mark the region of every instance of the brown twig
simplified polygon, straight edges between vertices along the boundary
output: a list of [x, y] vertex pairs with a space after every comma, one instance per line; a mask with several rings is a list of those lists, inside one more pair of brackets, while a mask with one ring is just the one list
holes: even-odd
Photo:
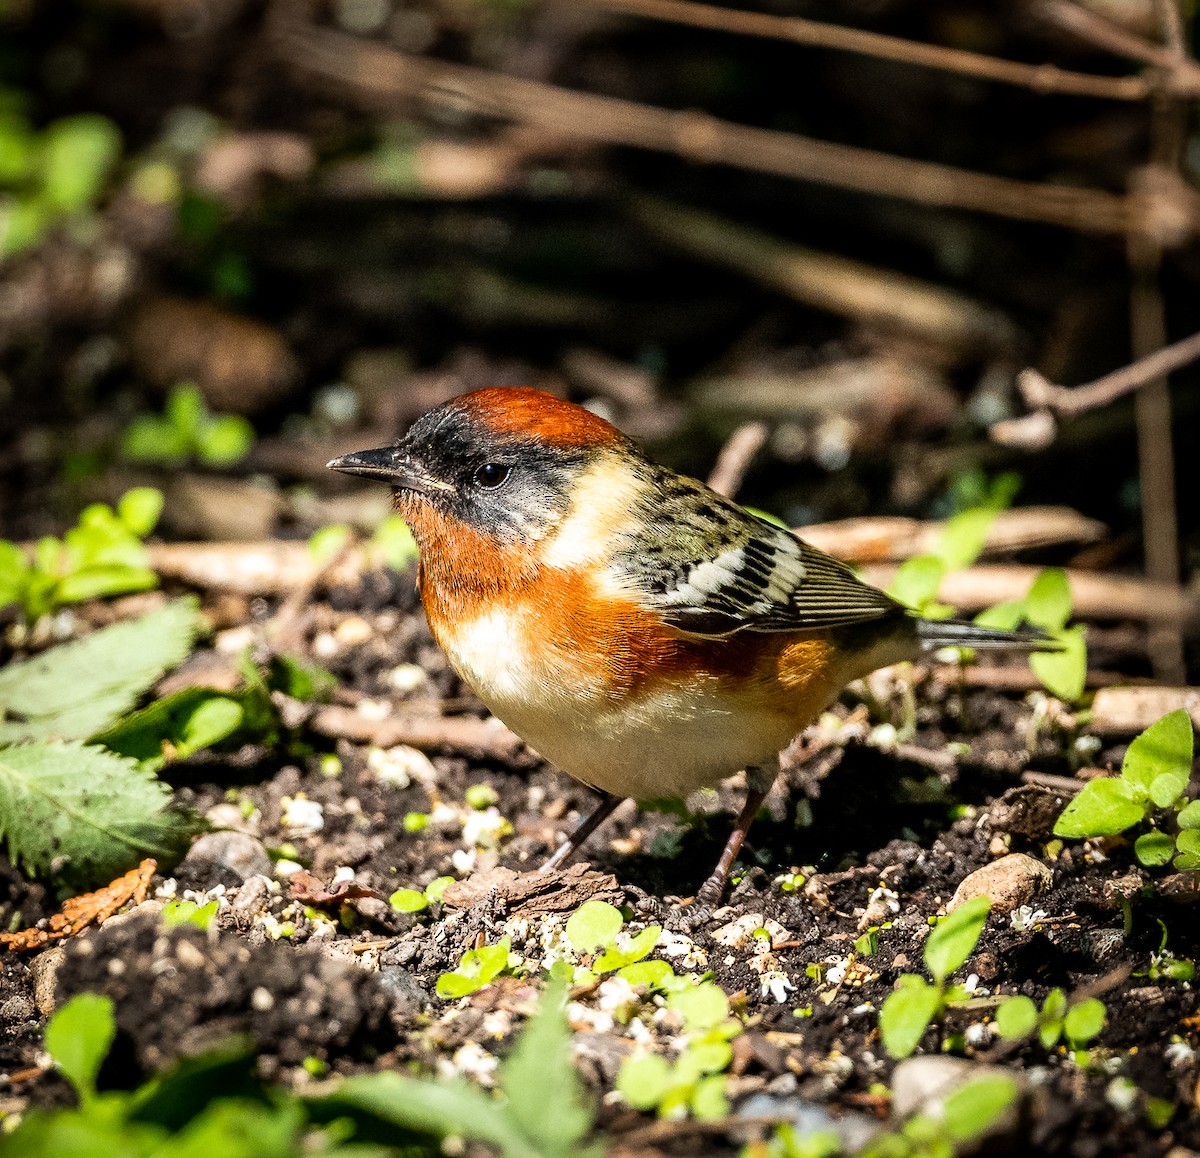
[[708, 486], [726, 497], [732, 498], [740, 488], [751, 463], [765, 443], [769, 435], [769, 428], [765, 422], [752, 421], [739, 426], [727, 440], [721, 450], [707, 480]]
[[1075, 387], [1065, 387], [1050, 382], [1034, 369], [1024, 369], [1018, 376], [1018, 385], [1026, 404], [1035, 410], [1050, 410], [1058, 418], [1071, 418], [1088, 411], [1105, 406], [1130, 393], [1142, 389], [1174, 371], [1200, 358], [1200, 331], [1152, 353], [1089, 383]]
[[1006, 60], [974, 52], [925, 43], [797, 17], [738, 10], [683, 0], [587, 0], [591, 5], [644, 18], [858, 54], [1030, 89], [1037, 92], [1129, 101], [1143, 99], [1153, 91], [1151, 83], [1143, 77], [1111, 77], [1065, 70], [1050, 64], [1037, 65]]
[[317, 709], [307, 722], [309, 728], [321, 735], [385, 748], [407, 745], [423, 750], [458, 754], [472, 758], [510, 762], [526, 753], [524, 742], [497, 720], [471, 717], [417, 716], [388, 716], [381, 719], [373, 719], [350, 708], [328, 705]]
[[668, 110], [414, 55], [296, 20], [287, 4], [276, 4], [271, 26], [276, 50], [292, 67], [329, 79], [374, 108], [421, 101], [477, 115], [515, 121], [570, 138], [676, 154], [698, 162], [715, 163], [945, 207], [1053, 224], [1089, 233], [1124, 233], [1141, 225], [1139, 206], [1128, 197], [1094, 190], [1014, 180], [775, 131], [728, 123], [700, 112]]
[[[1195, 625], [1200, 605], [1198, 597], [1174, 584], [1157, 583], [1138, 578], [1097, 574], [1067, 569], [1075, 616], [1082, 620], [1104, 620], [1165, 621]], [[947, 574], [938, 593], [939, 599], [967, 611], [976, 611], [1002, 602], [1023, 598], [1039, 572], [1037, 567], [1010, 565], [978, 565]], [[895, 573], [893, 566], [869, 566], [863, 569], [864, 577], [875, 586], [886, 587]]]

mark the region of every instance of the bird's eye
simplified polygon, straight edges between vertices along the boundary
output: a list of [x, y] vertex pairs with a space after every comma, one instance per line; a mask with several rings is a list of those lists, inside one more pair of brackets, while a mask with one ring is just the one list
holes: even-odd
[[480, 486], [486, 489], [496, 489], [505, 482], [511, 471], [511, 467], [507, 464], [488, 462], [479, 466], [474, 473], [474, 481]]

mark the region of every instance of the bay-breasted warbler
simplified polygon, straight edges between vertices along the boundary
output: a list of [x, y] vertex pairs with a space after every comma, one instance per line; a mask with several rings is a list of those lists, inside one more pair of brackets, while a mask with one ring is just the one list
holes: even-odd
[[917, 617], [882, 591], [861, 582], [848, 567], [695, 481], [650, 461], [630, 438], [590, 411], [531, 388], [494, 388], [466, 394], [426, 412], [393, 446], [348, 454], [328, 464], [337, 470], [388, 482], [420, 549], [419, 586], [430, 629], [454, 667], [492, 712], [559, 768], [608, 796], [544, 867], [558, 868], [624, 798], [680, 797], [746, 768], [749, 797], [719, 863], [698, 896], [716, 903], [750, 824], [778, 770], [777, 754], [857, 677], [940, 646], [1037, 648], [1039, 637]]

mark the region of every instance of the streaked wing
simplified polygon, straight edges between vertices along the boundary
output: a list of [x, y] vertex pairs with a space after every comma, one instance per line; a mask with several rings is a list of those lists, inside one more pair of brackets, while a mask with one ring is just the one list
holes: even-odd
[[901, 607], [886, 594], [861, 582], [848, 567], [803, 542], [787, 531], [754, 516], [689, 479], [668, 475], [656, 491], [655, 508], [644, 513], [650, 532], [631, 537], [615, 557], [612, 564], [625, 582], [635, 587], [642, 601], [672, 626], [692, 634], [717, 637], [740, 631], [768, 632], [826, 628], [872, 620], [897, 613]]

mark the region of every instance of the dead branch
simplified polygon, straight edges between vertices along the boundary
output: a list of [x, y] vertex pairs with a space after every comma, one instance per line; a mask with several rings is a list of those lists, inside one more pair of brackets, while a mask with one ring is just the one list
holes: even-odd
[[[843, 560], [856, 563], [898, 561], [933, 550], [944, 532], [946, 523], [899, 517], [863, 517], [797, 528], [796, 533], [812, 545]], [[985, 553], [1013, 552], [1055, 545], [1091, 543], [1102, 539], [1107, 530], [1103, 524], [1067, 507], [1023, 507], [998, 513], [989, 529], [984, 548]]]
[[1052, 383], [1032, 368], [1023, 370], [1018, 376], [1018, 385], [1025, 401], [1033, 410], [1050, 410], [1057, 418], [1071, 418], [1090, 410], [1105, 406], [1130, 393], [1140, 389], [1200, 358], [1200, 333], [1196, 333], [1091, 382], [1077, 387], [1066, 387]]
[[[304, 541], [262, 541], [258, 542], [194, 542], [149, 544], [150, 565], [160, 576], [203, 589], [222, 590], [245, 594], [282, 594], [305, 586], [321, 568]], [[355, 581], [366, 564], [365, 553], [360, 549], [349, 553], [326, 578], [333, 585]]]
[[740, 488], [750, 464], [766, 442], [770, 428], [763, 422], [750, 422], [739, 426], [723, 445], [707, 481], [709, 487], [723, 495], [732, 498]]
[[1089, 729], [1103, 736], [1124, 736], [1137, 734], [1168, 713], [1181, 708], [1187, 710], [1196, 726], [1200, 728], [1200, 687], [1120, 686], [1100, 690], [1094, 699]]
[[510, 763], [525, 756], [527, 752], [523, 740], [494, 718], [427, 716], [390, 716], [377, 720], [346, 707], [328, 705], [317, 709], [306, 723], [312, 730], [327, 737], [369, 744], [384, 748], [407, 745], [426, 751], [440, 752]]
[[1144, 77], [1111, 77], [1065, 70], [1051, 64], [1036, 65], [1006, 60], [970, 51], [922, 43], [883, 34], [795, 17], [730, 9], [683, 0], [587, 0], [592, 5], [638, 17], [858, 54], [1025, 88], [1038, 92], [1128, 101], [1145, 99], [1154, 89]]
[[658, 238], [707, 262], [736, 270], [807, 305], [956, 350], [1003, 349], [1013, 344], [1015, 328], [1003, 314], [940, 286], [888, 270], [803, 247], [707, 213], [641, 195], [627, 202], [634, 219]]
[[[1134, 577], [1115, 576], [1068, 570], [1067, 574], [1071, 590], [1075, 617], [1081, 620], [1127, 620], [1156, 622], [1171, 621], [1194, 628], [1200, 615], [1200, 597], [1173, 584], [1159, 583]], [[1041, 569], [1035, 567], [1012, 565], [978, 565], [946, 575], [938, 595], [941, 600], [965, 611], [977, 611], [1001, 602], [1023, 598]], [[874, 565], [864, 568], [863, 574], [868, 582], [885, 588], [895, 573], [895, 567]]]
[[610, 145], [621, 145], [680, 155], [696, 162], [715, 163], [935, 205], [1057, 225], [1088, 233], [1124, 233], [1141, 227], [1140, 205], [1132, 198], [1100, 191], [1018, 181], [779, 132], [729, 123], [693, 110], [674, 111], [413, 55], [297, 20], [289, 4], [276, 3], [272, 27], [275, 49], [290, 66], [328, 79], [369, 107], [427, 103], [465, 113], [521, 122], [548, 133]]

